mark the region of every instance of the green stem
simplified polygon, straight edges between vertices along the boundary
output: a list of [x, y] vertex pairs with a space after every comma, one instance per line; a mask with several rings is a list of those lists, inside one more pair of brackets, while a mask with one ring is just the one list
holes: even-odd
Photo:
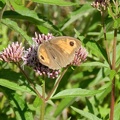
[[119, 0], [113, 0], [114, 5], [116, 9], [114, 10], [116, 10], [115, 13], [116, 15], [119, 14]]
[[115, 19], [114, 13], [113, 13], [111, 4], [109, 0], [107, 0], [108, 8], [110, 12], [113, 19], [114, 21]]
[[48, 95], [46, 99], [45, 98], [46, 101], [50, 99], [49, 98], [55, 93], [55, 91], [57, 88], [62, 78], [66, 72], [68, 68], [69, 67], [66, 67], [63, 72], [62, 72], [60, 76], [57, 80], [57, 81], [54, 86], [50, 93]]
[[106, 34], [106, 28], [104, 22], [104, 15], [105, 15], [104, 11], [101, 11], [102, 24], [103, 31], [104, 35], [105, 45], [105, 47], [107, 55], [108, 62], [111, 68], [111, 66], [110, 56], [109, 52], [107, 39]]
[[7, 7], [6, 4], [0, 12], [0, 21], [1, 21], [3, 14]]
[[[113, 120], [114, 116], [114, 111], [115, 97], [115, 76], [112, 81], [112, 85], [111, 96], [111, 100], [110, 113], [110, 120]], [[113, 45], [113, 49], [112, 62], [112, 70], [115, 70], [116, 54], [116, 50], [117, 36], [117, 29], [115, 29], [114, 32], [114, 36]]]
[[40, 113], [40, 120], [44, 120], [45, 108], [46, 105], [45, 100], [45, 82], [43, 80], [42, 91], [42, 96], [43, 96], [41, 108]]
[[31, 85], [29, 86], [33, 86], [32, 87], [35, 92], [39, 97], [39, 98], [43, 99], [42, 95], [41, 95], [35, 87], [35, 86], [32, 82], [31, 80], [25, 72], [21, 67], [19, 63], [16, 63], [16, 64], [19, 68], [20, 70], [26, 78], [27, 82]]

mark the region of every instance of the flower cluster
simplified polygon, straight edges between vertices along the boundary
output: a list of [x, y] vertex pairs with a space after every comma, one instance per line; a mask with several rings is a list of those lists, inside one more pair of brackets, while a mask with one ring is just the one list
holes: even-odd
[[107, 8], [107, 4], [106, 0], [96, 0], [90, 5], [100, 11], [105, 11]]
[[33, 68], [37, 74], [38, 73], [40, 75], [44, 75], [50, 77], [50, 78], [54, 78], [58, 77], [58, 76], [60, 72], [60, 70], [54, 70], [50, 69], [47, 67], [41, 64], [38, 59], [37, 54], [37, 50], [39, 45], [44, 41], [50, 40], [53, 36], [51, 36], [53, 35], [48, 33], [47, 35], [42, 34], [40, 35], [41, 34], [37, 35], [35, 32], [35, 38], [32, 38], [35, 44], [33, 45], [25, 51], [25, 53], [23, 57], [24, 65], [26, 64], [27, 65]]
[[18, 42], [14, 43], [14, 41], [12, 44], [8, 45], [9, 46], [5, 49], [4, 49], [2, 53], [0, 53], [0, 60], [7, 62], [18, 62], [22, 59], [22, 55], [23, 53], [24, 47], [22, 47], [22, 43], [19, 44]]
[[[45, 66], [39, 62], [39, 60], [37, 56], [37, 54], [38, 46], [42, 43], [51, 39], [54, 37], [53, 35], [48, 33], [47, 35], [41, 34], [36, 34], [35, 32], [35, 36], [36, 37], [32, 38], [34, 42], [34, 44], [30, 46], [27, 50], [24, 50], [23, 46], [22, 48], [22, 43], [19, 44], [18, 42], [14, 43], [13, 43], [10, 45], [5, 49], [3, 51], [0, 55], [0, 60], [2, 60], [6, 62], [19, 62], [22, 58], [23, 62], [23, 65], [25, 65], [29, 66], [34, 69], [34, 71], [40, 75], [44, 75], [49, 77], [50, 78], [57, 78], [60, 72], [60, 70], [53, 70], [46, 66]], [[86, 49], [81, 46], [80, 47], [78, 51], [76, 51], [74, 59], [71, 63], [71, 65], [75, 65], [77, 66], [81, 64], [81, 62], [85, 61], [88, 53], [87, 54]]]
[[70, 64], [77, 66], [81, 64], [81, 63], [85, 61], [88, 54], [88, 53], [85, 48], [84, 48], [81, 46], [78, 51], [76, 51], [74, 59], [72, 63]]
[[51, 78], [55, 78], [58, 77], [58, 76], [60, 72], [59, 70], [52, 70], [45, 66], [40, 63], [37, 56], [37, 52], [36, 48], [32, 47], [28, 48], [25, 52], [24, 57], [23, 55], [24, 66], [25, 64], [33, 68], [39, 75], [43, 75], [47, 76]]

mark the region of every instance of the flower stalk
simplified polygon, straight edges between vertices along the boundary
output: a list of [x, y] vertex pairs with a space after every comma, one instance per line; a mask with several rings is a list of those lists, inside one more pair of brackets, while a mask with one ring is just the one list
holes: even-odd
[[105, 15], [104, 11], [101, 11], [102, 25], [104, 37], [105, 45], [105, 47], [107, 55], [107, 59], [110, 66], [111, 67], [110, 55], [109, 51], [107, 38], [106, 33], [106, 28], [104, 23], [104, 19]]
[[42, 98], [43, 96], [42, 103], [40, 109], [41, 109], [40, 112], [40, 120], [44, 120], [45, 108], [46, 104], [45, 97], [45, 82], [43, 80], [42, 89]]
[[[115, 97], [115, 76], [112, 81], [112, 85], [111, 96], [111, 100], [110, 113], [110, 120], [113, 120], [114, 116], [114, 111]], [[114, 36], [113, 45], [113, 49], [112, 62], [112, 70], [115, 70], [116, 54], [116, 50], [117, 36], [117, 29], [115, 29], [114, 32]]]
[[48, 95], [46, 99], [44, 100], [48, 101], [50, 98], [55, 92], [61, 80], [66, 72], [68, 68], [67, 66], [61, 74], [59, 78], [58, 77], [58, 81], [57, 79], [56, 82], [53, 88], [49, 94]]
[[35, 87], [35, 86], [31, 80], [25, 72], [21, 67], [19, 63], [16, 63], [16, 64], [19, 68], [20, 70], [26, 78], [26, 79], [30, 85], [30, 87], [31, 85], [34, 91], [39, 97], [39, 98], [43, 99], [43, 97], [38, 91]]
[[[95, 0], [92, 5], [95, 8], [101, 12], [102, 22], [103, 31], [104, 35], [104, 39], [106, 43], [105, 46], [107, 54], [108, 61], [110, 68], [111, 69], [116, 71], [117, 72], [119, 70], [120, 66], [120, 64], [117, 69], [116, 67], [116, 53], [117, 37], [117, 30], [119, 26], [118, 20], [117, 22], [120, 13], [119, 12], [119, 1], [117, 0], [111, 0], [113, 1], [107, 0]], [[104, 21], [105, 10], [107, 10], [107, 12], [112, 19], [113, 19], [114, 25], [114, 35], [113, 44], [112, 57], [112, 61], [111, 63], [110, 56], [108, 49], [108, 46], [106, 34], [106, 29], [104, 23], [105, 19]], [[114, 113], [115, 97], [115, 76], [112, 81], [111, 97], [110, 110], [110, 120], [113, 120], [114, 118]]]

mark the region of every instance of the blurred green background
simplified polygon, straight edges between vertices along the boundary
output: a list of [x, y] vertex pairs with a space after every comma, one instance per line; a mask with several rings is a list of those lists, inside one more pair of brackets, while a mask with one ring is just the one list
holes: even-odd
[[[16, 41], [21, 42], [26, 50], [32, 43], [32, 37], [34, 37], [36, 32], [40, 34], [44, 34], [51, 33], [55, 36], [61, 36], [63, 35], [68, 36], [75, 37], [81, 40], [82, 44], [87, 50], [89, 54], [86, 61], [78, 67], [69, 68], [65, 75], [63, 77], [57, 89], [55, 94], [68, 89], [71, 90], [74, 88], [82, 88], [77, 94], [73, 93], [73, 96], [69, 96], [69, 91], [66, 96], [62, 95], [53, 99], [51, 98], [47, 103], [45, 113], [45, 120], [109, 120], [110, 104], [111, 79], [115, 76], [115, 71], [112, 71], [108, 62], [107, 58], [106, 49], [102, 25], [101, 24], [102, 19], [100, 11], [99, 11], [91, 6], [92, 0], [30, 0], [0, 0], [0, 53], [5, 48], [11, 43]], [[0, 120], [38, 120], [40, 115], [40, 109], [42, 102], [33, 91], [32, 92], [30, 86], [27, 82], [25, 76], [21, 73], [19, 69], [16, 65], [12, 63], [8, 63], [1, 61], [0, 62]], [[45, 82], [45, 89], [46, 93], [49, 93], [53, 87], [56, 79], [52, 79], [38, 75], [33, 71], [33, 69], [27, 66], [24, 66], [24, 69], [29, 76], [38, 87], [39, 91], [43, 79]], [[105, 10], [104, 24], [105, 22], [107, 39], [108, 44], [107, 48], [110, 54], [110, 59], [112, 59], [112, 50], [113, 52], [112, 42], [114, 35], [114, 24], [107, 12]], [[116, 75], [116, 97], [115, 116], [115, 120], [119, 120], [120, 116], [118, 112], [120, 108], [119, 101], [119, 90], [120, 86], [119, 79], [119, 69]], [[118, 27], [117, 39], [118, 43], [116, 49], [117, 54], [116, 61], [116, 66], [119, 66], [120, 57], [119, 52], [120, 48], [119, 43], [120, 37], [120, 32]], [[22, 67], [22, 61], [21, 64]]]

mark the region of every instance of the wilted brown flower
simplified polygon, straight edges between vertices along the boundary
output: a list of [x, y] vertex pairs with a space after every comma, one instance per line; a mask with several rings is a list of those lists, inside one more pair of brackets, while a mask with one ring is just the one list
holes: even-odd
[[22, 59], [22, 55], [23, 53], [24, 47], [22, 47], [22, 43], [19, 44], [18, 42], [14, 43], [14, 41], [12, 44], [8, 45], [9, 46], [5, 49], [4, 49], [2, 53], [0, 53], [0, 60], [7, 62], [18, 62]]

